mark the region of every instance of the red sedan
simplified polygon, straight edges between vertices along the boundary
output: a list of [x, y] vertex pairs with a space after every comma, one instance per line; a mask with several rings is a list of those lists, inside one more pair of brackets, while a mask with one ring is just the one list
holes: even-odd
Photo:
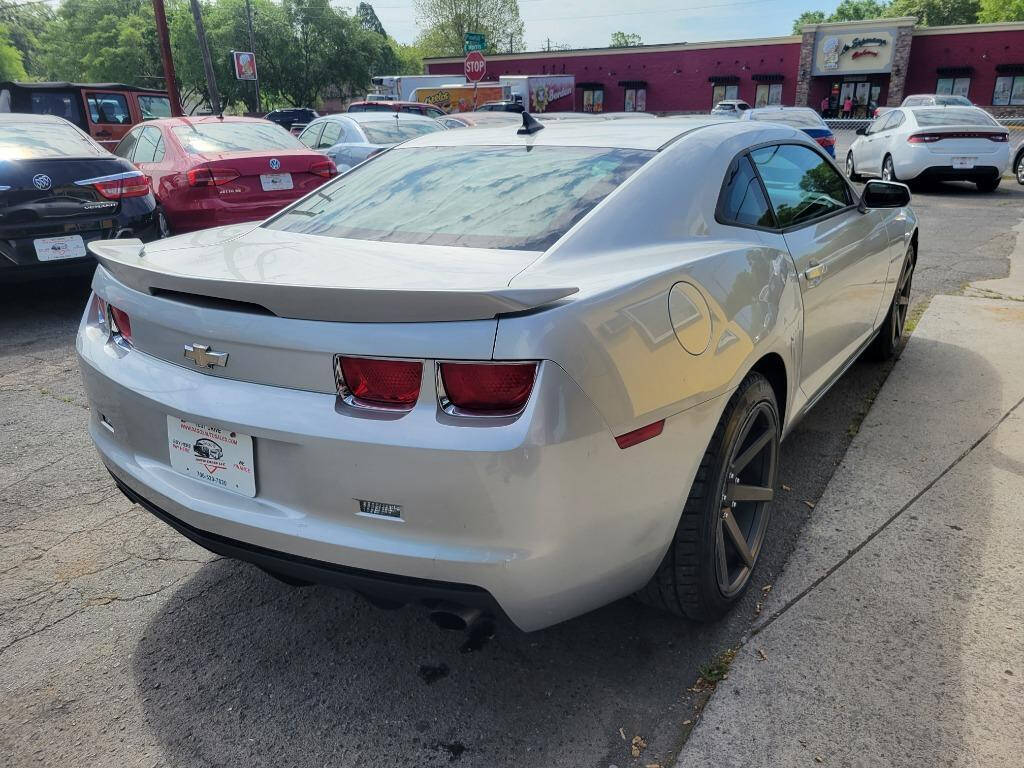
[[129, 160], [150, 177], [158, 205], [157, 214], [161, 234], [182, 233], [215, 226], [264, 219], [322, 184], [337, 173], [334, 163], [317, 152], [310, 150], [280, 126], [263, 119], [210, 116], [151, 120], [135, 126], [115, 148], [114, 153]]

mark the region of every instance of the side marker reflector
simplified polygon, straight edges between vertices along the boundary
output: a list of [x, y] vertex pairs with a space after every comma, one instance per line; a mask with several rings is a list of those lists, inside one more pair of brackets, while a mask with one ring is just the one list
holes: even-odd
[[616, 437], [616, 441], [620, 449], [625, 449], [662, 434], [665, 420], [661, 420], [637, 429]]

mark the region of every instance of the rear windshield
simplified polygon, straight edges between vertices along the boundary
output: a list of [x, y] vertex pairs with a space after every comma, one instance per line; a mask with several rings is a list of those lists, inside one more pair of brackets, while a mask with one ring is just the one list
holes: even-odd
[[287, 131], [277, 124], [268, 121], [263, 123], [227, 121], [215, 123], [203, 123], [174, 126], [172, 130], [184, 149], [191, 154], [201, 154], [211, 152], [305, 149], [306, 147]]
[[443, 130], [442, 124], [430, 122], [404, 122], [400, 120], [383, 120], [372, 122], [366, 122], [359, 124], [371, 144], [393, 145], [415, 137]]
[[378, 241], [518, 250], [544, 250], [655, 154], [650, 151], [552, 146], [403, 147], [382, 154], [287, 209], [265, 225], [269, 228], [315, 235]]
[[921, 108], [912, 110], [919, 125], [923, 127], [956, 126], [965, 125], [991, 127], [1000, 125], [995, 120], [982, 110], [973, 108], [963, 108], [948, 107], [944, 108]]
[[22, 159], [56, 157], [83, 157], [106, 156], [110, 153], [77, 128], [64, 124], [21, 122], [5, 122], [0, 125], [0, 159]]
[[749, 113], [751, 120], [779, 123], [800, 128], [821, 128], [825, 127], [819, 116], [811, 110], [776, 110], [778, 111], [760, 112], [756, 111]]
[[393, 106], [386, 104], [380, 104], [369, 103], [365, 104], [354, 104], [349, 107], [348, 112], [391, 112], [396, 111]]
[[162, 118], [171, 117], [170, 103], [168, 97], [160, 96], [138, 95], [138, 103], [143, 120], [157, 119]]

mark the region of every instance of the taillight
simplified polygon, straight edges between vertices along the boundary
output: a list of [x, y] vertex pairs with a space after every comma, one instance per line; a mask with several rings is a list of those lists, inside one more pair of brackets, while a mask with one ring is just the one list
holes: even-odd
[[440, 363], [439, 370], [442, 389], [442, 406], [453, 406], [461, 411], [491, 414], [517, 412], [524, 407], [531, 393], [536, 375], [537, 363]]
[[1008, 133], [992, 133], [987, 135], [987, 138], [992, 141], [998, 143], [1004, 143], [1008, 142]]
[[357, 403], [394, 408], [411, 408], [418, 399], [422, 374], [422, 362], [339, 356], [336, 359], [336, 377], [340, 395], [350, 395]]
[[111, 323], [111, 329], [112, 333], [119, 335], [129, 343], [133, 343], [132, 329], [130, 319], [127, 313], [113, 305], [109, 305], [109, 316]]
[[836, 138], [833, 136], [823, 136], [819, 137], [815, 137], [816, 142], [823, 147], [834, 147], [836, 144]]
[[337, 168], [334, 162], [329, 160], [314, 163], [310, 168], [310, 172], [316, 175], [328, 178], [332, 177], [338, 173]]
[[908, 143], [916, 144], [921, 143], [933, 143], [941, 140], [945, 137], [941, 134], [911, 134], [907, 139]]
[[146, 196], [150, 190], [150, 178], [141, 172], [127, 174], [119, 174], [113, 178], [104, 178], [84, 181], [89, 184], [103, 197], [110, 200]]
[[196, 167], [188, 170], [186, 174], [189, 185], [195, 187], [219, 186], [234, 180], [238, 178], [240, 174], [235, 169], [220, 167]]

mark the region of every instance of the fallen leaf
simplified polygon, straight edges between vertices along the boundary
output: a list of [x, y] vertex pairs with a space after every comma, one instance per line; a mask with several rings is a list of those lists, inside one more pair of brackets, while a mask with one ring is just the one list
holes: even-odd
[[782, 488], [785, 491], [790, 491], [793, 489], [789, 486], [784, 484], [783, 483]]
[[693, 721], [688, 719], [683, 722], [683, 725], [690, 725], [692, 722]]
[[622, 739], [622, 740], [626, 740], [627, 738], [623, 728], [621, 726], [619, 729], [619, 733]]
[[769, 584], [766, 585], [762, 587], [762, 591], [764, 594], [768, 594], [772, 589], [773, 585]]
[[631, 744], [631, 755], [634, 757], [639, 757], [644, 749], [647, 747], [647, 742], [640, 736], [638, 735], [633, 737]]
[[816, 505], [812, 502], [807, 500], [804, 500], [804, 504], [810, 509], [814, 509]]
[[757, 648], [757, 652], [759, 656], [762, 660], [767, 660], [767, 656], [761, 648]]
[[824, 762], [823, 758], [819, 756], [815, 756], [814, 760], [815, 760], [816, 763], [822, 763]]
[[760, 615], [762, 610], [762, 603], [758, 602], [755, 607], [755, 615]]

